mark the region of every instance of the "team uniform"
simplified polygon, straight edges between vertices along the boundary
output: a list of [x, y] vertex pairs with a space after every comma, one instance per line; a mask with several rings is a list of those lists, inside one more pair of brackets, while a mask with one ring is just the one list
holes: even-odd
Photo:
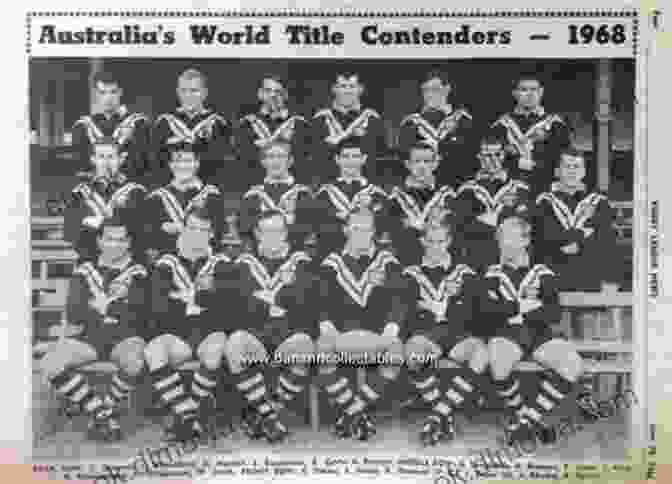
[[112, 138], [127, 154], [126, 164], [121, 168], [127, 176], [136, 181], [142, 181], [149, 168], [151, 122], [145, 114], [129, 111], [126, 106], [121, 106], [118, 111], [109, 116], [103, 113], [90, 114], [80, 117], [75, 123], [72, 129], [72, 144], [78, 158], [78, 165], [79, 171], [88, 171], [90, 167], [90, 158], [95, 144], [106, 138]]
[[[512, 176], [527, 182], [535, 196], [551, 183], [560, 151], [571, 144], [571, 134], [569, 126], [558, 114], [548, 113], [541, 107], [530, 113], [524, 113], [518, 109], [499, 117], [491, 126], [491, 132], [512, 152], [507, 163], [507, 167]], [[519, 159], [531, 159], [537, 164], [531, 171], [519, 168]]]
[[[349, 354], [360, 351], [375, 353], [377, 349], [389, 351], [392, 358], [404, 356], [402, 342], [407, 332], [402, 327], [399, 335], [384, 348], [377, 347], [376, 339], [389, 322], [403, 326], [407, 309], [406, 298], [407, 292], [400, 263], [392, 253], [383, 249], [372, 248], [367, 255], [356, 258], [344, 251], [330, 254], [322, 263], [320, 308], [321, 308], [320, 322], [331, 322], [339, 333], [335, 348], [329, 350]], [[361, 416], [364, 411], [382, 398], [387, 387], [398, 375], [398, 371], [389, 372], [389, 365], [382, 364], [376, 372], [368, 374], [367, 381], [355, 390], [348, 376], [336, 366], [323, 366], [320, 371], [325, 390], [340, 416], [337, 425], [337, 429], [345, 421], [351, 421]], [[318, 342], [318, 352], [325, 341], [320, 338]]]
[[[509, 216], [514, 215], [526, 217], [530, 214], [533, 208], [530, 199], [530, 189], [528, 184], [522, 181], [510, 178], [507, 172], [503, 171], [495, 175], [480, 170], [474, 178], [465, 183], [457, 190], [457, 197], [467, 258], [472, 266], [480, 271], [497, 261], [499, 252], [495, 238], [496, 229], [499, 223]], [[489, 219], [490, 224], [478, 219], [481, 215]]]
[[145, 237], [144, 250], [152, 250], [161, 254], [175, 251], [178, 234], [168, 233], [162, 229], [162, 225], [167, 222], [183, 226], [186, 218], [190, 211], [200, 206], [205, 206], [213, 216], [213, 222], [216, 239], [219, 241], [224, 224], [224, 209], [221, 192], [216, 186], [199, 181], [187, 187], [180, 189], [175, 185], [171, 183], [154, 190], [147, 196], [143, 211], [145, 219], [144, 229]]
[[[537, 216], [536, 220], [537, 234], [535, 246], [537, 254], [559, 275], [561, 290], [599, 290], [601, 281], [617, 281], [620, 273], [618, 256], [615, 252], [616, 248], [616, 235], [613, 227], [614, 213], [605, 194], [594, 191], [587, 191], [585, 187], [572, 194], [562, 190], [558, 183], [553, 183], [550, 191], [542, 193], [537, 199]], [[577, 254], [564, 254], [560, 248], [576, 242], [579, 250]]]
[[[419, 186], [414, 184], [407, 178], [403, 185], [394, 187], [389, 198], [390, 202], [389, 219], [393, 225], [392, 234], [392, 244], [398, 257], [405, 266], [418, 263], [423, 253], [418, 238], [428, 222], [439, 213], [448, 212], [456, 212], [455, 202], [456, 194], [450, 186]], [[460, 245], [456, 240], [453, 245]]]
[[[108, 267], [97, 261], [84, 262], [76, 267], [71, 280], [66, 307], [70, 326], [82, 328], [79, 333], [71, 337], [75, 342], [65, 339], [52, 352], [47, 354], [41, 363], [48, 371], [54, 363], [65, 357], [66, 363], [56, 375], [52, 375], [50, 381], [58, 394], [93, 418], [96, 425], [109, 424], [112, 412], [134, 387], [135, 379], [142, 370], [144, 341], [139, 338], [146, 323], [147, 272], [144, 266], [134, 263], [130, 257], [120, 267]], [[114, 360], [121, 368], [113, 377], [108, 393], [104, 396], [95, 391], [82, 374], [77, 371], [77, 365], [72, 366], [66, 362], [75, 360], [82, 364], [97, 360]], [[89, 301], [103, 296], [110, 301], [102, 314], [88, 305]], [[81, 349], [76, 343], [87, 345], [89, 357], [80, 357]]]
[[[374, 109], [359, 107], [346, 112], [334, 107], [318, 110], [313, 118], [311, 123], [313, 130], [313, 155], [314, 175], [324, 182], [338, 177], [337, 166], [333, 160], [335, 148], [342, 141], [353, 137], [360, 138], [362, 151], [368, 156], [364, 175], [378, 184], [387, 174], [382, 166], [378, 166], [377, 157], [385, 150], [385, 143], [382, 118]], [[331, 144], [325, 140], [331, 136], [335, 143]]]
[[[226, 302], [221, 292], [214, 291], [198, 290], [197, 283], [198, 279], [203, 278], [226, 279], [231, 260], [223, 254], [211, 254], [193, 261], [175, 253], [161, 255], [156, 261], [151, 278], [151, 303], [153, 322], [153, 327], [148, 330], [148, 341], [166, 335], [172, 335], [187, 344], [191, 350], [195, 350], [211, 334], [217, 332], [228, 332], [231, 321], [222, 317], [222, 309]], [[154, 396], [165, 406], [171, 409], [172, 414], [184, 421], [194, 418], [201, 400], [214, 390], [216, 382], [199, 370], [191, 390], [187, 389], [182, 377], [178, 371], [169, 365], [165, 365], [151, 371], [150, 375], [153, 385]]]
[[445, 185], [458, 186], [469, 178], [476, 171], [476, 167], [471, 164], [465, 164], [465, 160], [472, 160], [473, 154], [473, 149], [471, 137], [473, 122], [472, 115], [464, 108], [454, 108], [449, 105], [442, 109], [434, 109], [426, 108], [406, 116], [401, 123], [399, 146], [402, 152], [406, 153], [409, 148], [420, 141], [429, 145], [442, 157], [437, 173], [437, 178], [440, 184]]
[[273, 210], [276, 210], [284, 214], [289, 229], [290, 243], [293, 247], [302, 248], [312, 231], [311, 222], [311, 213], [313, 205], [311, 189], [307, 186], [296, 182], [292, 175], [283, 180], [273, 180], [266, 178], [263, 184], [253, 186], [243, 195], [238, 222], [241, 235], [250, 237], [257, 219], [260, 214]]
[[369, 182], [365, 177], [361, 176], [351, 180], [341, 176], [330, 183], [323, 184], [315, 194], [315, 208], [313, 214], [313, 226], [317, 235], [317, 252], [320, 260], [343, 245], [345, 240], [343, 232], [343, 227], [349, 214], [358, 208], [366, 206], [377, 215], [380, 220], [385, 220], [389, 205], [387, 194], [382, 188]]
[[260, 163], [260, 148], [275, 141], [291, 142], [294, 164], [294, 171], [302, 183], [310, 184], [312, 175], [310, 168], [307, 164], [310, 147], [310, 127], [308, 121], [302, 116], [290, 113], [287, 108], [274, 115], [260, 109], [259, 111], [245, 115], [239, 121], [235, 134], [236, 151], [241, 169], [245, 169], [245, 173], [236, 173], [237, 178], [241, 185], [243, 192], [264, 176]]
[[167, 178], [165, 168], [167, 164], [164, 154], [171, 145], [183, 143], [198, 146], [200, 155], [200, 164], [199, 176], [204, 180], [210, 183], [218, 183], [219, 171], [223, 166], [224, 157], [230, 150], [231, 129], [230, 125], [224, 117], [211, 108], [204, 108], [200, 111], [192, 115], [180, 107], [174, 112], [161, 114], [156, 120], [152, 133], [152, 142], [159, 159], [160, 165], [156, 170], [157, 185], [161, 185], [161, 178]]
[[[431, 363], [443, 354], [459, 362], [473, 359], [474, 345], [479, 344], [485, 354], [485, 344], [482, 340], [485, 331], [476, 325], [475, 315], [480, 293], [480, 281], [475, 271], [467, 265], [449, 258], [438, 265], [425, 260], [420, 264], [407, 267], [403, 272], [410, 292], [409, 301], [416, 303], [408, 313], [406, 325], [409, 336], [407, 344], [407, 358], [411, 380], [419, 395], [431, 408], [431, 415], [423, 428], [422, 437], [427, 443], [435, 443], [443, 434], [453, 434], [452, 415], [455, 410], [469, 404], [476, 405], [480, 395], [478, 388], [484, 377], [480, 375], [485, 369], [485, 364], [479, 365], [478, 371], [456, 372], [450, 375], [441, 372]], [[415, 364], [419, 354], [431, 354], [435, 359]], [[459, 289], [456, 294], [451, 294], [447, 288], [448, 284], [456, 284]]]
[[98, 176], [87, 182], [82, 182], [75, 187], [64, 214], [64, 239], [71, 243], [78, 256], [80, 261], [92, 260], [97, 256], [98, 251], [96, 239], [98, 230], [102, 223], [116, 212], [123, 212], [124, 220], [132, 238], [134, 254], [139, 256], [140, 250], [142, 225], [141, 216], [138, 210], [142, 208], [146, 192], [145, 187], [137, 183], [127, 180], [126, 176], [121, 174], [112, 180]]
[[[558, 359], [557, 348], [553, 359], [544, 358], [546, 352], [550, 350], [549, 344], [559, 341], [552, 333], [550, 325], [560, 320], [556, 275], [546, 266], [542, 264], [516, 268], [500, 264], [491, 266], [485, 275], [486, 292], [480, 305], [482, 317], [490, 321], [492, 338], [502, 338], [516, 344], [522, 351], [521, 358], [530, 357], [551, 368], [540, 381], [537, 394], [528, 400], [522, 397], [520, 391], [520, 382], [510, 373], [506, 378], [494, 381], [496, 392], [504, 401], [509, 411], [521, 421], [542, 425], [544, 416], [548, 415], [572, 390], [574, 383], [561, 375], [556, 369], [564, 364]], [[538, 299], [541, 305], [525, 314], [520, 314], [520, 305], [526, 294], [532, 287], [538, 291]], [[580, 366], [580, 357], [572, 350], [563, 348], [562, 358], [576, 366]], [[496, 365], [497, 361], [493, 360], [490, 365]]]
[[[263, 365], [245, 364], [243, 352], [247, 352], [247, 357], [262, 364], [266, 357], [271, 360], [273, 354], [306, 356], [314, 352], [313, 341], [316, 335], [315, 314], [317, 307], [319, 286], [315, 284], [315, 277], [309, 269], [311, 258], [303, 251], [290, 252], [289, 246], [275, 258], [264, 256], [255, 251], [243, 253], [236, 259], [232, 279], [235, 283], [233, 302], [237, 314], [244, 316], [238, 319], [229, 340], [228, 358], [236, 386], [255, 415], [265, 421], [272, 419], [278, 426], [277, 416], [271, 403], [274, 398], [286, 405], [293, 401], [305, 388], [309, 375], [309, 370], [306, 362], [281, 360], [280, 373], [275, 388], [269, 393], [267, 386], [268, 378]], [[259, 291], [267, 293], [271, 299], [265, 300], [256, 296]]]

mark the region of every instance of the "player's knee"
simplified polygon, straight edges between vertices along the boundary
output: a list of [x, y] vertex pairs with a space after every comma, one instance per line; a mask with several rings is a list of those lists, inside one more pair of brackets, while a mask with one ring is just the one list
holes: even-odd
[[169, 354], [168, 347], [165, 340], [160, 336], [149, 342], [145, 347], [143, 353], [150, 370], [163, 366], [169, 363]]
[[198, 352], [198, 358], [201, 363], [209, 370], [216, 370], [220, 368], [222, 360], [224, 356], [225, 351], [225, 347], [222, 345], [210, 345], [199, 347]]
[[503, 379], [509, 376], [514, 366], [522, 358], [522, 351], [517, 344], [509, 340], [502, 338], [494, 338], [488, 346], [489, 360], [492, 374], [495, 379]]

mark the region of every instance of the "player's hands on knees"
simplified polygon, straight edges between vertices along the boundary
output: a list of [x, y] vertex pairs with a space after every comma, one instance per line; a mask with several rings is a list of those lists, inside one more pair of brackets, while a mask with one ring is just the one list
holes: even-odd
[[182, 230], [182, 225], [178, 223], [174, 222], [165, 222], [161, 225], [161, 229], [165, 232], [169, 234], [177, 234], [181, 232]]
[[539, 308], [543, 305], [538, 299], [525, 298], [520, 301], [519, 306], [521, 314], [526, 314]]
[[89, 300], [89, 306], [100, 314], [103, 315], [106, 313], [109, 302], [106, 297], [102, 296], [97, 296]]
[[577, 254], [579, 252], [579, 248], [577, 243], [575, 242], [570, 243], [572, 244], [568, 244], [561, 247], [561, 250], [564, 254], [573, 255]]

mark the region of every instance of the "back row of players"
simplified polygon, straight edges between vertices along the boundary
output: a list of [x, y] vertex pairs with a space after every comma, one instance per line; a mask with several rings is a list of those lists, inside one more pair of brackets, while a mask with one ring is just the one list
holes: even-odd
[[[505, 165], [507, 149], [497, 136], [485, 138], [479, 148], [480, 171], [456, 190], [438, 184], [434, 173], [442, 163], [436, 145], [419, 139], [409, 146], [405, 165], [409, 173], [405, 181], [387, 192], [363, 177], [369, 159], [362, 135], [337, 140], [334, 159], [338, 173], [316, 191], [296, 182], [290, 172], [294, 157], [291, 142], [276, 138], [259, 147], [265, 176], [244, 195], [238, 223], [246, 248], [234, 261], [219, 250], [227, 219], [220, 189], [199, 179], [201, 144], [180, 140], [170, 144], [168, 165], [173, 180], [151, 192], [122, 174], [125, 144], [104, 137], [91, 145], [95, 177], [77, 186], [66, 214], [66, 232], [80, 254], [69, 297], [68, 320], [83, 330], [45, 356], [43, 367], [56, 391], [90, 417], [93, 436], [120, 439], [117, 408], [147, 367], [156, 398], [175, 414], [174, 436], [183, 441], [199, 433], [216, 385], [224, 378], [233, 383], [250, 406], [246, 419], [250, 436], [280, 441], [288, 434], [279, 410], [292, 404], [311, 376], [310, 355], [322, 354], [318, 379], [337, 411], [336, 434], [366, 439], [375, 432], [371, 410], [398, 375], [403, 359], [415, 388], [430, 410], [421, 434], [423, 442], [432, 444], [454, 436], [453, 411], [479, 401], [480, 391], [490, 385], [505, 402], [511, 417], [507, 430], [511, 443], [549, 434], [543, 419], [575, 389], [582, 361], [569, 344], [553, 336], [549, 326], [559, 321], [558, 289], [595, 288], [613, 271], [611, 213], [605, 196], [587, 189], [581, 181], [585, 173], [584, 158], [571, 149], [558, 150], [558, 180], [535, 199], [527, 183], [512, 177]], [[388, 355], [364, 384], [355, 387], [343, 362], [323, 356], [366, 352]], [[120, 369], [106, 395], [93, 390], [77, 367], [99, 358], [118, 361]], [[522, 357], [532, 357], [549, 368], [532, 397], [523, 397], [512, 368]], [[176, 368], [195, 352], [202, 364], [189, 388]], [[432, 363], [440, 353], [465, 365], [458, 373], [441, 373]], [[281, 355], [280, 376], [269, 389], [265, 357]]]
[[[121, 102], [122, 90], [118, 79], [109, 73], [99, 73], [93, 80], [101, 112], [81, 117], [73, 127], [73, 144], [80, 157], [82, 171], [87, 169], [91, 146], [103, 137], [114, 137], [129, 155], [124, 172], [134, 180], [153, 188], [167, 181], [163, 170], [170, 145], [184, 142], [200, 146], [202, 165], [200, 175], [207, 182], [241, 193], [262, 178], [258, 166], [259, 150], [270, 142], [277, 140], [291, 142], [297, 181], [315, 187], [335, 177], [332, 152], [343, 140], [358, 138], [369, 161], [364, 175], [381, 186], [400, 174], [400, 164], [378, 159], [387, 150], [383, 122], [379, 113], [361, 103], [364, 86], [357, 73], [345, 72], [337, 75], [332, 85], [333, 101], [331, 106], [317, 111], [311, 120], [292, 112], [288, 104], [288, 94], [284, 81], [272, 74], [263, 78], [258, 89], [258, 107], [246, 110], [238, 121], [231, 123], [207, 104], [208, 91], [205, 76], [196, 70], [190, 68], [179, 76], [177, 84], [178, 107], [174, 112], [161, 114], [152, 122], [146, 114], [130, 112]], [[474, 162], [477, 144], [483, 133], [477, 133], [470, 113], [465, 108], [450, 104], [451, 83], [441, 71], [431, 71], [419, 82], [424, 106], [402, 120], [399, 132], [399, 151], [405, 157], [410, 146], [421, 140], [433, 147], [442, 159], [437, 175], [439, 183], [456, 187], [473, 176], [478, 167]], [[515, 109], [497, 119], [487, 131], [502, 141], [507, 154], [506, 162], [514, 177], [522, 179], [542, 191], [551, 182], [553, 166], [559, 150], [570, 145], [570, 129], [559, 115], [545, 111], [541, 103], [544, 90], [538, 77], [534, 75], [520, 75], [514, 86]], [[225, 156], [236, 154], [237, 162], [224, 163]]]

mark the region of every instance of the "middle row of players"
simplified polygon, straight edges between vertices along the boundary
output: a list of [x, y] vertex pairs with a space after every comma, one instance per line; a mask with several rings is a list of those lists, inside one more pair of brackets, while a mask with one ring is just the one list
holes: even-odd
[[[214, 239], [219, 243], [226, 231], [236, 226], [244, 243], [251, 240], [253, 225], [259, 214], [271, 210], [280, 211], [287, 219], [292, 246], [310, 252], [317, 261], [342, 246], [344, 218], [355, 208], [365, 207], [377, 215], [380, 243], [390, 247], [403, 264], [418, 263], [421, 252], [417, 234], [428, 222], [445, 212], [451, 213], [455, 220], [455, 247], [478, 272], [498, 260], [494, 234], [499, 221], [513, 214], [540, 221], [542, 236], [536, 238], [536, 254], [556, 271], [577, 275], [575, 268], [587, 265], [607, 281], [614, 250], [613, 215], [605, 195], [585, 189], [583, 182], [585, 167], [582, 156], [568, 148], [560, 155], [557, 187], [549, 187], [549, 196], [533, 200], [527, 183], [510, 178], [503, 165], [504, 149], [497, 139], [484, 139], [478, 156], [482, 167], [475, 178], [455, 190], [448, 186], [437, 186], [434, 174], [440, 161], [431, 146], [420, 143], [412, 147], [405, 165], [409, 174], [402, 184], [388, 192], [370, 182], [361, 174], [367, 158], [357, 142], [344, 142], [339, 147], [336, 160], [340, 175], [314, 193], [306, 186], [295, 182], [291, 174], [292, 160], [289, 144], [279, 142], [270, 144], [263, 150], [261, 162], [266, 172], [265, 180], [247, 190], [236, 210], [226, 204], [224, 195], [215, 186], [204, 184], [197, 176], [199, 157], [188, 145], [176, 145], [171, 154], [172, 182], [147, 194], [141, 185], [126, 181], [120, 171], [123, 155], [116, 144], [101, 142], [93, 147], [92, 164], [97, 176], [76, 187], [65, 215], [65, 236], [74, 246], [82, 261], [96, 257], [95, 232], [113, 210], [123, 210], [134, 240], [134, 251], [140, 260], [153, 261], [159, 255], [172, 250], [184, 226], [185, 214], [196, 207], [207, 207], [213, 220]], [[575, 289], [577, 276], [562, 282], [566, 288]], [[580, 233], [577, 250], [573, 250], [574, 232]]]

